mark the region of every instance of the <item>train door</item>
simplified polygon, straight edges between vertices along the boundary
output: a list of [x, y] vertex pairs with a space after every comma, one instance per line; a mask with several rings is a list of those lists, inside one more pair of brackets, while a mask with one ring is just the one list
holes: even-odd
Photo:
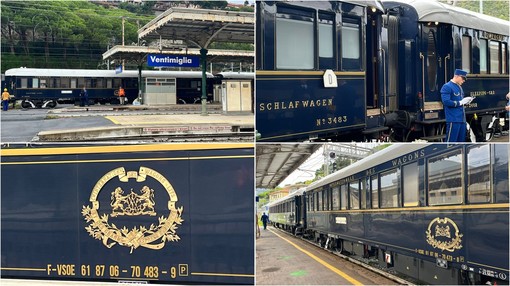
[[383, 114], [387, 109], [387, 73], [388, 63], [387, 59], [388, 55], [387, 42], [388, 32], [386, 27], [382, 25], [384, 17], [380, 11], [374, 11], [371, 9], [367, 9], [366, 42], [366, 105], [367, 121], [366, 119], [367, 128], [364, 132], [367, 137], [380, 138], [380, 133], [388, 129], [384, 124]]
[[425, 112], [430, 111], [442, 110], [440, 90], [444, 83], [449, 80], [447, 67], [445, 65], [450, 58], [450, 53], [448, 53], [450, 42], [446, 36], [445, 38], [446, 31], [437, 26], [432, 23], [421, 23], [420, 56], [421, 73], [422, 77], [420, 81], [421, 85], [418, 89], [422, 91], [423, 107]]

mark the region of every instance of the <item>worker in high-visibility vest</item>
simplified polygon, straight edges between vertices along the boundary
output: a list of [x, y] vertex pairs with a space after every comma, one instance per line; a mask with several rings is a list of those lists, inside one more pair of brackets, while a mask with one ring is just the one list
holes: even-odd
[[10, 99], [10, 95], [7, 89], [8, 88], [4, 88], [1, 99], [2, 99], [3, 111], [7, 111], [8, 109], [9, 101]]

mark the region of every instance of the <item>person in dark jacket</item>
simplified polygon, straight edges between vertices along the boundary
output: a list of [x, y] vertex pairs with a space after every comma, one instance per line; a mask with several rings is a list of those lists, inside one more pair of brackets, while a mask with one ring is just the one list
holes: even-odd
[[84, 86], [80, 93], [80, 106], [85, 106], [85, 105], [89, 106], [88, 95], [88, 93], [85, 87]]
[[441, 97], [444, 109], [446, 122], [446, 135], [445, 142], [465, 142], [466, 136], [466, 120], [464, 108], [465, 105], [470, 103], [475, 98], [469, 97], [465, 97], [461, 85], [466, 82], [467, 72], [456, 68], [453, 78], [447, 83], [445, 83], [441, 89]]
[[269, 223], [269, 219], [268, 215], [265, 214], [265, 211], [261, 217], [261, 220], [263, 224], [264, 228], [265, 231], [267, 227], [267, 225], [268, 221]]

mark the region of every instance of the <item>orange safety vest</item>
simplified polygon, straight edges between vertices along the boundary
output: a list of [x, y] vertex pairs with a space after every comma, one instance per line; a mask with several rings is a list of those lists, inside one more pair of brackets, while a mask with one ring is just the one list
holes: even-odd
[[125, 92], [123, 88], [120, 88], [119, 91], [118, 95], [120, 96], [118, 97], [124, 97], [125, 96]]
[[2, 93], [2, 100], [8, 100], [10, 99], [10, 95], [9, 92], [6, 91]]

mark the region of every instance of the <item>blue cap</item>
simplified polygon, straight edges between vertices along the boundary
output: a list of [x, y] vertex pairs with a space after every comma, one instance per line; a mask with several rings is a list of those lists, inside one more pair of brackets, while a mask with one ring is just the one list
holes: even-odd
[[467, 72], [463, 70], [459, 69], [456, 69], [454, 75], [465, 77], [467, 76]]

